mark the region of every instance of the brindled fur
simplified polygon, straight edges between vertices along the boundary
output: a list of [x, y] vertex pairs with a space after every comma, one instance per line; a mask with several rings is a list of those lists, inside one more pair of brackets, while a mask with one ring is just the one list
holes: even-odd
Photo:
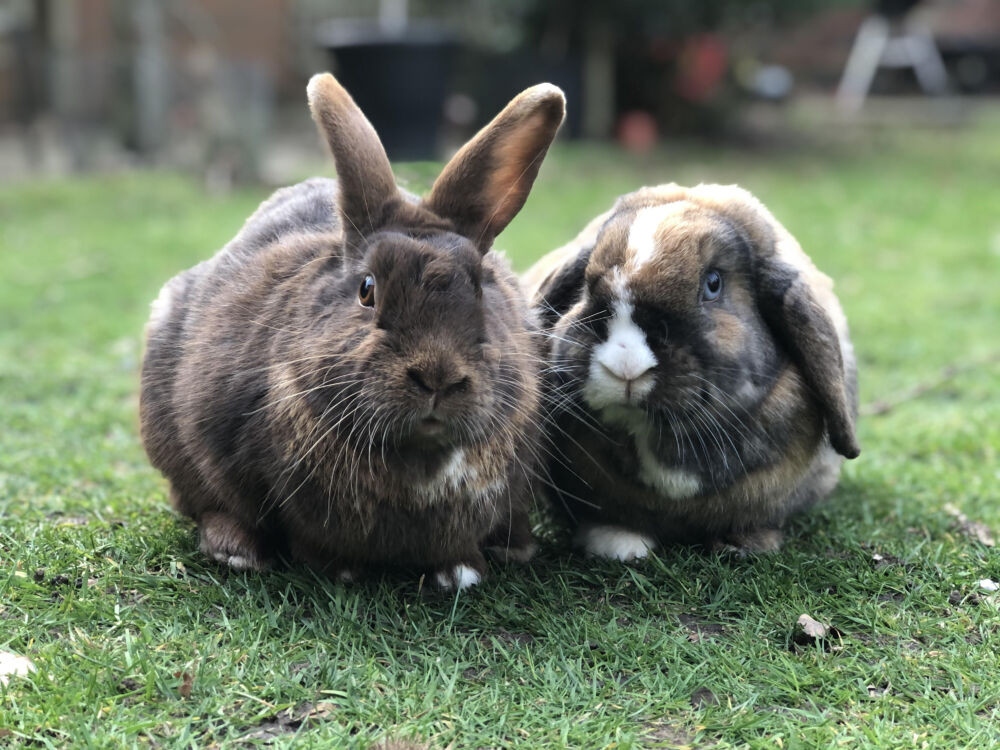
[[[491, 248], [493, 239], [523, 205], [542, 159], [564, 116], [561, 91], [545, 84], [522, 93], [448, 164], [425, 201], [399, 190], [375, 132], [343, 88], [327, 73], [310, 81], [309, 96], [314, 118], [333, 152], [339, 179], [313, 179], [274, 193], [217, 255], [170, 280], [153, 306], [142, 373], [141, 434], [151, 462], [169, 479], [175, 507], [198, 522], [204, 552], [236, 568], [263, 569], [279, 556], [348, 576], [375, 566], [430, 572], [443, 587], [476, 584], [484, 571], [483, 547], [498, 547], [517, 560], [529, 557], [533, 547], [527, 512], [538, 442], [539, 380], [537, 342], [528, 305], [507, 262]], [[363, 302], [368, 277], [375, 287], [370, 307]]]
[[[689, 189], [672, 184], [642, 189], [620, 198], [611, 210], [592, 221], [573, 242], [543, 258], [523, 277], [548, 334], [548, 436], [555, 456], [550, 465], [558, 502], [578, 530], [578, 542], [595, 554], [626, 559], [642, 556], [657, 543], [680, 542], [732, 545], [744, 551], [777, 549], [781, 525], [788, 514], [826, 496], [836, 485], [843, 456], [856, 457], [857, 372], [845, 318], [828, 277], [819, 272], [793, 238], [755, 197], [735, 186], [703, 185]], [[721, 277], [721, 294], [710, 300], [704, 289]]]

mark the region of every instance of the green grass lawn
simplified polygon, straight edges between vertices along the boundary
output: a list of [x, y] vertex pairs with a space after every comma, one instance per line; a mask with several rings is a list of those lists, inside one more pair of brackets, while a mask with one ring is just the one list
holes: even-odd
[[[217, 250], [265, 196], [260, 190], [213, 198], [182, 177], [150, 173], [0, 187], [0, 650], [30, 657], [38, 672], [0, 688], [0, 745], [117, 747], [130, 745], [364, 747], [389, 739], [443, 747], [850, 746], [984, 748], [1000, 745], [1000, 596], [980, 589], [979, 579], [1000, 580], [1000, 553], [961, 529], [947, 505], [1000, 530], [1000, 130], [995, 123], [964, 132], [914, 134], [823, 155], [737, 152], [690, 147], [635, 159], [609, 149], [562, 146], [550, 157], [524, 212], [498, 240], [520, 267], [564, 241], [621, 193], [653, 182], [737, 181], [761, 197], [837, 284], [859, 352], [863, 404], [896, 399], [954, 366], [967, 368], [924, 394], [859, 422], [863, 456], [846, 466], [840, 489], [826, 505], [794, 521], [782, 553], [746, 561], [672, 548], [637, 566], [589, 561], [550, 541], [530, 567], [494, 570], [482, 587], [454, 596], [423, 590], [407, 579], [343, 586], [299, 572], [232, 574], [199, 557], [193, 526], [168, 509], [165, 482], [148, 466], [137, 436], [137, 371], [148, 304], [166, 278]], [[804, 612], [836, 628], [823, 642], [796, 645], [794, 623]], [[409, 186], [421, 190], [434, 169], [401, 167]]]

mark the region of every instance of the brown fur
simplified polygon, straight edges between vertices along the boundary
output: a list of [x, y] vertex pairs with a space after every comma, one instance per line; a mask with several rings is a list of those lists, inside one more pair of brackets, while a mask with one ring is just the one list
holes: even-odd
[[[779, 527], [788, 513], [827, 495], [835, 485], [842, 455], [857, 456], [853, 425], [856, 412], [856, 371], [845, 319], [828, 278], [816, 269], [792, 237], [754, 197], [735, 186], [702, 185], [691, 189], [662, 184], [621, 197], [613, 209], [590, 224], [575, 241], [544, 258], [525, 275], [541, 319], [550, 331], [549, 434], [558, 458], [549, 464], [560, 502], [574, 520], [618, 525], [666, 541], [728, 543], [759, 550], [776, 548]], [[636, 403], [609, 403], [590, 386], [595, 349], [607, 341], [609, 320], [624, 300], [656, 361], [651, 390]], [[709, 269], [720, 271], [724, 286], [718, 301], [706, 301], [698, 293]], [[649, 249], [630, 246], [632, 228], [641, 235], [639, 215], [656, 218]]]
[[[316, 179], [277, 192], [257, 210], [234, 240], [214, 257], [167, 282], [148, 325], [141, 394], [142, 435], [149, 458], [169, 479], [175, 507], [199, 522], [204, 552], [237, 568], [264, 568], [278, 555], [330, 571], [384, 567], [436, 572], [442, 585], [463, 585], [458, 565], [484, 572], [483, 547], [500, 547], [513, 559], [525, 559], [533, 548], [527, 510], [538, 445], [538, 358], [529, 309], [505, 260], [489, 250], [492, 240], [523, 204], [545, 150], [562, 120], [563, 99], [555, 87], [535, 87], [517, 99], [447, 166], [427, 202], [398, 190], [377, 135], [342, 87], [328, 73], [309, 82], [311, 112], [334, 157], [340, 181]], [[359, 286], [370, 275], [374, 280], [374, 302], [367, 307], [359, 301]]]

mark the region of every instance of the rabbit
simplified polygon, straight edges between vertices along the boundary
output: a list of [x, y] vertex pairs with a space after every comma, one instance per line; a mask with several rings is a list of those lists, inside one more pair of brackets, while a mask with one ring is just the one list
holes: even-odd
[[423, 200], [398, 188], [382, 145], [368, 120], [332, 74], [313, 76], [307, 90], [312, 116], [333, 154], [338, 180], [314, 178], [272, 194], [219, 253], [168, 281], [151, 307], [141, 376], [141, 437], [152, 464], [168, 478], [173, 506], [197, 522], [202, 552], [234, 569], [265, 570], [278, 560], [305, 565], [348, 580], [371, 569], [418, 572], [445, 590], [477, 585], [485, 572], [484, 550], [494, 548], [506, 559], [526, 561], [535, 550], [528, 513], [539, 441], [540, 351], [529, 304], [505, 258], [491, 250], [494, 239], [521, 209], [566, 112], [562, 91], [543, 83], [525, 90], [453, 157]]
[[836, 485], [843, 458], [856, 458], [857, 369], [847, 323], [829, 277], [819, 272], [791, 235], [756, 198], [739, 186], [667, 184], [642, 188], [617, 200], [612, 209], [594, 219], [574, 241], [542, 258], [522, 277], [547, 335], [546, 428], [554, 457], [549, 463], [559, 507], [566, 508], [576, 543], [590, 555], [627, 561], [644, 557], [659, 544], [687, 543], [746, 554], [780, 549], [784, 518], [828, 495]]

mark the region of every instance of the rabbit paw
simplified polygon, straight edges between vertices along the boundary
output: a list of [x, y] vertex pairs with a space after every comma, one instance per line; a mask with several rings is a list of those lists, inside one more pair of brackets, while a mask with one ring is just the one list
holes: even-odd
[[783, 533], [780, 529], [768, 528], [760, 528], [737, 534], [733, 534], [723, 539], [716, 540], [712, 545], [714, 551], [728, 552], [742, 558], [754, 554], [763, 554], [777, 552], [781, 547], [783, 539]]
[[262, 571], [270, 568], [273, 562], [264, 554], [260, 543], [256, 535], [249, 531], [236, 519], [223, 513], [207, 513], [201, 519], [199, 548], [205, 555], [237, 571], [253, 570]]
[[493, 546], [487, 547], [486, 551], [493, 560], [503, 563], [527, 563], [533, 558], [538, 549], [537, 545], [532, 541], [520, 546]]
[[438, 588], [445, 591], [454, 590], [463, 590], [479, 584], [482, 578], [481, 572], [466, 564], [461, 563], [452, 567], [437, 571], [432, 577]]
[[625, 562], [645, 558], [656, 545], [655, 539], [647, 535], [617, 526], [598, 524], [585, 524], [580, 526], [575, 537], [575, 544], [584, 549], [589, 556], [608, 558]]

